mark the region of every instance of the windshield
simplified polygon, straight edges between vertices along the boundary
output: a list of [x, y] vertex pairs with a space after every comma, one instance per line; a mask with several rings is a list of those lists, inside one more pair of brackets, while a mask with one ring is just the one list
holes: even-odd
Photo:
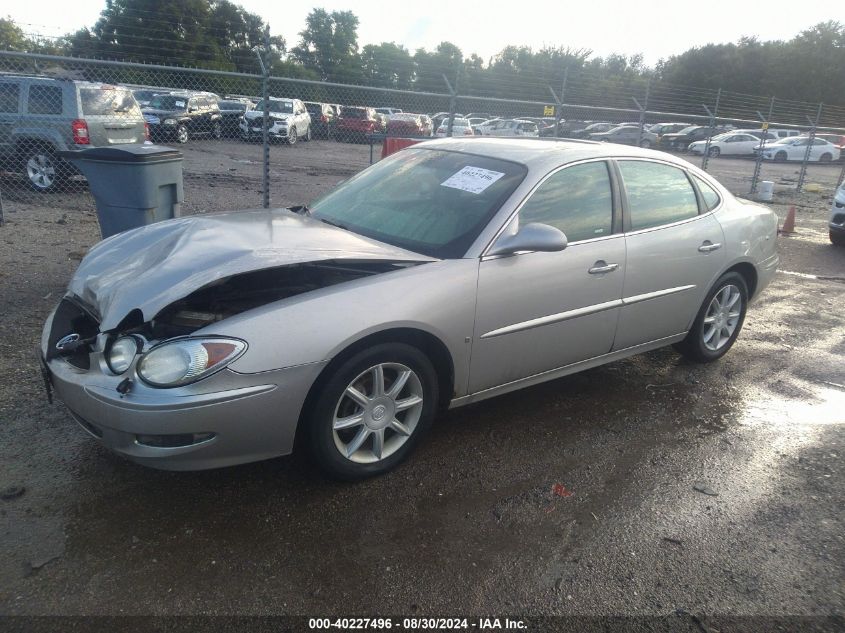
[[447, 151], [412, 148], [403, 150], [361, 172], [310, 206], [313, 216], [342, 226], [352, 231], [389, 244], [438, 258], [461, 258], [504, 201], [522, 181], [527, 172], [525, 166], [495, 158]]
[[353, 119], [368, 119], [368, 114], [366, 108], [356, 108], [352, 107], [350, 108], [343, 108], [342, 113], [342, 118]]
[[610, 128], [610, 124], [604, 123], [594, 123], [589, 125], [584, 129], [588, 130], [599, 129], [608, 129]]
[[129, 90], [85, 88], [80, 90], [83, 115], [109, 115], [134, 113], [140, 116], [140, 111], [133, 95]]
[[678, 134], [683, 135], [691, 133], [694, 131], [698, 130], [700, 126], [690, 126], [685, 128], [684, 128], [679, 131]]
[[[293, 112], [293, 103], [289, 101], [273, 100], [268, 100], [269, 112], [278, 113], [284, 113], [288, 114]], [[255, 109], [263, 112], [264, 105], [264, 101], [262, 100], [257, 103]]]
[[184, 96], [164, 95], [160, 95], [153, 98], [150, 102], [149, 107], [153, 109], [170, 110], [185, 110], [187, 106], [188, 97]]
[[157, 93], [156, 91], [148, 90], [137, 90], [132, 92], [137, 100], [142, 100], [147, 101], [154, 97]]

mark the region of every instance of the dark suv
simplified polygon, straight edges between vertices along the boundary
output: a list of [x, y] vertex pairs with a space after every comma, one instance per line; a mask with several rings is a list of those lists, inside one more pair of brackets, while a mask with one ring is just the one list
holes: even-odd
[[333, 136], [333, 130], [337, 116], [334, 109], [330, 104], [314, 102], [304, 102], [305, 107], [311, 117], [312, 125], [312, 132], [315, 138], [320, 138], [327, 139]]
[[253, 110], [256, 104], [249, 99], [239, 98], [228, 98], [218, 102], [221, 115], [222, 134], [227, 137], [237, 137], [240, 133], [240, 123], [243, 118], [245, 113]]
[[142, 111], [149, 127], [152, 140], [173, 140], [179, 143], [186, 143], [191, 137], [208, 136], [218, 139], [223, 136], [222, 117], [217, 96], [209, 93], [179, 93], [174, 92], [167, 94], [160, 94], [153, 97], [148, 107]]
[[131, 143], [143, 143], [147, 138], [144, 119], [130, 89], [118, 86], [80, 81], [18, 75], [0, 75], [0, 170], [25, 172], [32, 189], [45, 192], [58, 188], [63, 180], [79, 174], [70, 164], [58, 158], [58, 153], [63, 150]]

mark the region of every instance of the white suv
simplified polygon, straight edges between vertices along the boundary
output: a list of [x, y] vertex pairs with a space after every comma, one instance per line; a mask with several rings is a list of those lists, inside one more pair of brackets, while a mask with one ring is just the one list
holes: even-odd
[[[298, 99], [289, 99], [270, 97], [268, 101], [269, 105], [269, 127], [268, 131], [271, 139], [282, 140], [293, 146], [299, 139], [311, 140], [311, 118], [302, 101]], [[254, 110], [246, 112], [240, 123], [241, 138], [246, 141], [262, 137], [262, 128], [264, 104], [263, 100], [259, 100]]]

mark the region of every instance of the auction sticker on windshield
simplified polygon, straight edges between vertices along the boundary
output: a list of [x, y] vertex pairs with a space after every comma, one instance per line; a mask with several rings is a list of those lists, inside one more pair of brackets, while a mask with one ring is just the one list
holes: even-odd
[[453, 188], [476, 194], [479, 194], [502, 177], [504, 173], [471, 166], [465, 166], [465, 167], [444, 181], [441, 186]]

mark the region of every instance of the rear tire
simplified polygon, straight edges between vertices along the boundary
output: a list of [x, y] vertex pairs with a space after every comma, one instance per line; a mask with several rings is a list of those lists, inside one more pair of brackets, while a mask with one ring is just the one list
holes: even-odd
[[30, 187], [34, 190], [41, 193], [48, 193], [56, 191], [62, 181], [62, 170], [69, 168], [62, 164], [55, 154], [53, 148], [42, 145], [35, 145], [23, 153], [23, 167]]
[[820, 156], [819, 161], [820, 162], [827, 163], [832, 161], [832, 155], [829, 153], [825, 153]]
[[[704, 363], [712, 362], [723, 356], [732, 347], [742, 328], [747, 310], [748, 298], [748, 289], [744, 278], [738, 273], [730, 272], [721, 276], [707, 295], [686, 338], [673, 346], [685, 357], [695, 362]], [[737, 293], [739, 297], [734, 299]]]
[[639, 143], [640, 147], [646, 149], [650, 149], [651, 147], [651, 142], [648, 140], [643, 140]]
[[[403, 343], [384, 343], [364, 350], [349, 358], [333, 371], [311, 399], [313, 404], [303, 418], [311, 453], [318, 466], [331, 477], [348, 481], [358, 480], [384, 473], [395, 467], [411, 453], [431, 425], [437, 408], [439, 393], [436, 373], [430, 359], [418, 349]], [[392, 387], [398, 384], [396, 380], [407, 369], [407, 375], [394, 398], [390, 396]], [[381, 373], [381, 390], [377, 388], [374, 373]], [[356, 389], [354, 399], [349, 396], [351, 387]], [[408, 405], [417, 397], [420, 401]], [[405, 408], [393, 407], [396, 403]]]

